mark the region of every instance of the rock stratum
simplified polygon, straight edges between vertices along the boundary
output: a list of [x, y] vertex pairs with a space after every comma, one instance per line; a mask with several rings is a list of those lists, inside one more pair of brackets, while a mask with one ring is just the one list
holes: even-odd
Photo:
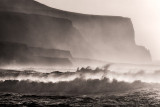
[[151, 56], [149, 51], [145, 47], [136, 45], [133, 25], [130, 18], [123, 17], [117, 16], [107, 16], [89, 15], [69, 12], [51, 8], [47, 6], [33, 0], [0, 0], [0, 35], [1, 41], [8, 41], [22, 43], [32, 46], [47, 48], [53, 48], [63, 50], [69, 50], [74, 57], [95, 59], [114, 62], [137, 63], [143, 63], [151, 61]]

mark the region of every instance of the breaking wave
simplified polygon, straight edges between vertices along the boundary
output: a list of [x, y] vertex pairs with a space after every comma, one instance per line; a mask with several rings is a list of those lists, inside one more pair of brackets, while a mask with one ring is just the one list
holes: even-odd
[[139, 80], [143, 82], [152, 83], [160, 83], [160, 79], [159, 77], [160, 71], [160, 67], [158, 66], [144, 66], [135, 65], [113, 64], [109, 64], [105, 66], [100, 68], [91, 69], [90, 67], [83, 68], [77, 68], [77, 70], [73, 71], [74, 70], [70, 71], [63, 72], [59, 70], [55, 71], [47, 72], [39, 72], [32, 70], [25, 70], [21, 71], [13, 70], [7, 70], [1, 69], [0, 72], [0, 79], [1, 81], [10, 80], [29, 81], [38, 82], [42, 82], [46, 83], [50, 82], [54, 83], [61, 82], [72, 81], [76, 79], [88, 80], [92, 80], [97, 79], [101, 80], [105, 78], [108, 78], [110, 82], [114, 80], [128, 82], [130, 83], [135, 81]]
[[[159, 87], [160, 80], [158, 76], [160, 72], [159, 68], [153, 67], [148, 68], [143, 66], [139, 67], [132, 67], [124, 65], [122, 65], [110, 64], [100, 68], [91, 69], [90, 67], [84, 68], [76, 68], [78, 69], [72, 72], [67, 71], [69, 72], [54, 71], [45, 73], [43, 72], [39, 72], [32, 70], [22, 70], [24, 71], [11, 70], [1, 69], [0, 72], [0, 92], [12, 92], [21, 93], [34, 94], [55, 95], [69, 95], [98, 94], [104, 94], [112, 92], [120, 92], [132, 90], [149, 87]], [[152, 82], [152, 84], [150, 83], [148, 82]]]

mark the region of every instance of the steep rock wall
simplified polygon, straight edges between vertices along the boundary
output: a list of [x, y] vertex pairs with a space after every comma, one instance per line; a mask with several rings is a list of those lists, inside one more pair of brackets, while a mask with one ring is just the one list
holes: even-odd
[[[134, 30], [131, 19], [125, 17], [115, 16], [106, 16], [88, 15], [82, 14], [63, 11], [56, 9], [48, 7], [44, 5], [33, 0], [1, 0], [0, 3], [0, 10], [3, 11], [7, 12], [7, 11], [11, 12], [24, 13], [29, 15], [32, 14], [42, 15], [48, 17], [53, 17], [66, 19], [72, 23], [72, 26], [80, 33], [74, 33], [74, 35], [75, 39], [69, 41], [71, 41], [73, 45], [77, 45], [76, 48], [69, 46], [71, 48], [67, 48], [66, 45], [60, 45], [61, 47], [58, 46], [57, 48], [64, 49], [70, 49], [72, 54], [73, 52], [73, 56], [91, 58], [104, 60], [114, 62], [143, 62], [141, 63], [151, 61], [151, 57], [150, 53], [145, 47], [139, 46], [136, 45], [135, 40]], [[80, 37], [80, 35], [85, 39], [85, 43], [84, 40], [76, 39], [76, 38]], [[56, 42], [55, 44], [48, 46], [55, 46]], [[62, 41], [65, 41], [64, 37]], [[77, 42], [72, 42], [74, 40]], [[51, 23], [50, 25], [47, 26], [51, 26]]]

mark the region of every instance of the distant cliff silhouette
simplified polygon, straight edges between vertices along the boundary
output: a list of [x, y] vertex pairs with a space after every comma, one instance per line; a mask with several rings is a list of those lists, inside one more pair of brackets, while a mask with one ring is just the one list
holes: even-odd
[[29, 44], [32, 46], [36, 46], [48, 48], [55, 48], [65, 50], [70, 50], [73, 56], [76, 57], [87, 58], [91, 58], [114, 62], [129, 62], [133, 63], [138, 62], [142, 62], [140, 63], [151, 61], [151, 56], [149, 51], [143, 47], [135, 45], [134, 29], [132, 24], [131, 19], [123, 17], [117, 16], [106, 16], [88, 15], [82, 14], [63, 11], [46, 6], [33, 0], [0, 0], [0, 27], [1, 31], [0, 32], [0, 36], [1, 40], [4, 40]]

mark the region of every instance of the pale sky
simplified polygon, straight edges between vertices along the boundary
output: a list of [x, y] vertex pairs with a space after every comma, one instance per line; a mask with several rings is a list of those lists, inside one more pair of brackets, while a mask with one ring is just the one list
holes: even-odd
[[88, 14], [104, 15], [121, 16], [127, 17], [131, 18], [132, 21], [134, 26], [135, 32], [136, 42], [139, 46], [140, 45], [144, 46], [150, 50], [153, 60], [160, 60], [160, 0], [36, 0], [49, 6], [55, 8], [63, 10], [81, 13]]

